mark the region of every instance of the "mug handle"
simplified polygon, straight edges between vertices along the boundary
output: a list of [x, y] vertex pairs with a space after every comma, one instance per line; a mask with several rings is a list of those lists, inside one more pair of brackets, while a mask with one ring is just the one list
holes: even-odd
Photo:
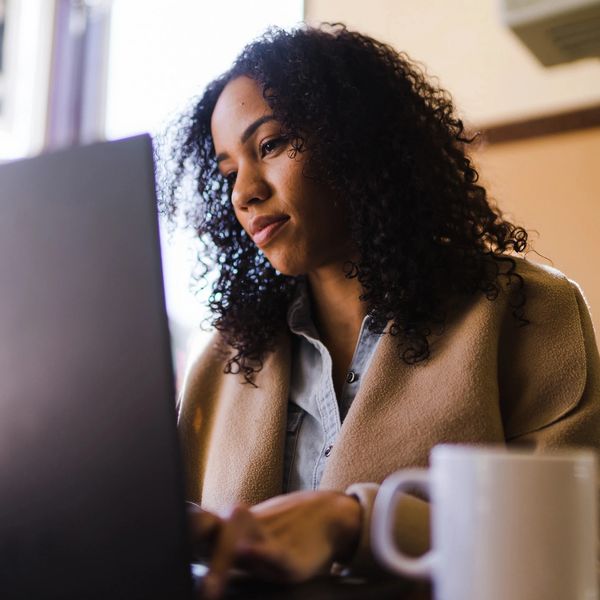
[[413, 578], [431, 578], [434, 559], [434, 551], [430, 550], [421, 556], [416, 558], [410, 557], [401, 552], [396, 546], [394, 539], [395, 508], [397, 503], [394, 499], [397, 493], [408, 489], [412, 490], [416, 489], [430, 496], [430, 478], [427, 469], [409, 469], [397, 472], [391, 475], [381, 484], [374, 503], [371, 527], [371, 543], [375, 556], [388, 568], [402, 575]]

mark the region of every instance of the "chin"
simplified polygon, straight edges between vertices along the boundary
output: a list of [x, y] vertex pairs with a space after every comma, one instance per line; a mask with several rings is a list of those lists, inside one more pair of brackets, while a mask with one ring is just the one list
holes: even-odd
[[303, 275], [305, 275], [307, 271], [303, 269], [297, 268], [292, 267], [294, 266], [282, 265], [280, 266], [276, 264], [271, 263], [274, 269], [283, 275], [291, 277], [297, 277]]
[[279, 254], [270, 255], [266, 253], [265, 254], [272, 267], [280, 273], [287, 276], [294, 277], [304, 275], [309, 271], [307, 261], [298, 259], [298, 257], [283, 256]]

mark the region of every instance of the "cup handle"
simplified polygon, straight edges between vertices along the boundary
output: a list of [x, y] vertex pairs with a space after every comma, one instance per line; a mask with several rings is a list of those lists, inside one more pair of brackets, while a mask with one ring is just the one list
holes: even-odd
[[381, 484], [374, 503], [371, 527], [371, 543], [375, 556], [388, 568], [402, 575], [413, 578], [431, 578], [435, 551], [431, 550], [417, 558], [410, 557], [402, 553], [397, 547], [394, 540], [395, 510], [397, 502], [394, 498], [398, 492], [406, 490], [418, 490], [429, 496], [430, 492], [430, 480], [428, 471], [424, 469], [408, 469], [392, 474]]

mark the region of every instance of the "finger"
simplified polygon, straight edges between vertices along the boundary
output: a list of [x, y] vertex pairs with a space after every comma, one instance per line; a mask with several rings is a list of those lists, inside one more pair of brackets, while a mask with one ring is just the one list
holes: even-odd
[[188, 506], [187, 511], [189, 524], [193, 535], [201, 537], [209, 535], [217, 530], [221, 525], [223, 521], [221, 517], [203, 509], [196, 505], [191, 505], [191, 502]]
[[294, 578], [287, 560], [287, 555], [282, 551], [277, 552], [270, 548], [268, 544], [252, 542], [238, 546], [237, 559], [237, 566], [248, 572], [258, 578], [274, 582], [292, 582]]
[[205, 596], [210, 599], [219, 598], [224, 590], [230, 571], [236, 561], [237, 547], [239, 543], [245, 539], [252, 539], [256, 537], [254, 520], [248, 509], [244, 506], [235, 506], [231, 512], [230, 516], [221, 520], [221, 524], [209, 568], [209, 572], [204, 579], [203, 585]]
[[212, 549], [217, 538], [219, 530], [222, 524], [222, 519], [216, 515], [202, 509], [196, 505], [188, 506], [188, 519], [193, 555], [196, 560], [207, 560], [212, 553]]

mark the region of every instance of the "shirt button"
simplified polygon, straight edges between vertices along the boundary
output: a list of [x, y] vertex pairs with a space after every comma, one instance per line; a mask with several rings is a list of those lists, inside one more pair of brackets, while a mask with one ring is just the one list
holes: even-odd
[[353, 371], [349, 371], [346, 376], [346, 382], [350, 384], [354, 382], [358, 379], [358, 375], [357, 373]]
[[333, 448], [333, 445], [329, 445], [325, 450], [324, 455], [326, 456], [324, 457], [329, 457]]

